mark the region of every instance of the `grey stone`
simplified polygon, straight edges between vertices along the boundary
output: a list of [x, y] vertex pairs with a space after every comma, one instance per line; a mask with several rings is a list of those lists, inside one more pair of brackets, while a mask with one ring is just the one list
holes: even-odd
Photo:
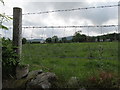
[[39, 74], [43, 73], [43, 71], [41, 70], [37, 70], [29, 72], [27, 78], [33, 78], [37, 76]]
[[27, 84], [27, 90], [31, 90], [33, 88], [39, 88], [45, 90], [49, 89], [50, 87], [51, 89], [52, 83], [53, 82], [56, 80], [56, 75], [55, 74], [50, 72], [45, 72], [47, 73], [42, 73], [38, 75], [33, 79], [29, 82]]
[[79, 85], [79, 81], [77, 77], [71, 77], [69, 81], [68, 82], [68, 86], [73, 87], [78, 87]]
[[25, 65], [20, 65], [22, 66], [18, 65], [16, 68], [16, 78], [19, 79], [20, 79], [28, 75], [29, 71], [29, 64]]
[[[15, 79], [3, 80], [3, 84], [2, 82], [3, 85], [3, 88], [26, 88], [26, 83], [30, 81], [30, 80], [35, 78], [37, 75], [42, 73], [42, 70], [35, 70], [37, 71], [32, 71], [28, 73], [27, 77], [21, 78], [23, 79]], [[44, 85], [41, 87], [45, 87], [45, 85]]]
[[81, 88], [78, 90], [87, 90], [85, 88]]

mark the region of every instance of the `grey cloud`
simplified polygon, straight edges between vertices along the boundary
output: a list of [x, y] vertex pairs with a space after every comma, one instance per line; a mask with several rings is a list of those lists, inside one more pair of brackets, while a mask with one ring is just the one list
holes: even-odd
[[[66, 24], [70, 22], [70, 19], [74, 19], [73, 25], [78, 25], [77, 21], [80, 21], [82, 19], [86, 19], [86, 23], [83, 23], [87, 25], [87, 20], [90, 20], [93, 24], [97, 25], [101, 25], [106, 22], [113, 19], [116, 19], [118, 16], [117, 8], [105, 8], [103, 9], [93, 9], [77, 11], [67, 12], [61, 12], [53, 13], [59, 18], [60, 18], [66, 22]], [[106, 3], [101, 3], [89, 4], [86, 2], [55, 2], [28, 2], [24, 4], [23, 9], [23, 13], [30, 12], [35, 12], [48, 11], [51, 7], [54, 10], [63, 9], [67, 9], [83, 7], [87, 7], [95, 5], [96, 6], [103, 5], [107, 5], [111, 4], [111, 5], [116, 4], [118, 3], [112, 3], [112, 2], [108, 4]], [[41, 20], [47, 19], [49, 14], [43, 14], [41, 15], [37, 15], [23, 16], [23, 26], [46, 26], [46, 23]], [[44, 29], [44, 35], [45, 33], [47, 37], [51, 37], [52, 35], [63, 36], [64, 36], [64, 32], [66, 34], [68, 33], [63, 31], [65, 30], [61, 29], [54, 29], [54, 31], [51, 29]], [[100, 28], [90, 28], [89, 33], [92, 34], [92, 32], [97, 33], [95, 34], [100, 34], [101, 32]], [[39, 36], [43, 35], [43, 29], [35, 29], [33, 33]], [[113, 28], [103, 28], [102, 34], [103, 33], [113, 32], [116, 30]], [[87, 28], [83, 28], [83, 34], [84, 32], [87, 36]], [[70, 32], [74, 34], [74, 29]], [[55, 19], [57, 23], [57, 18], [55, 18]], [[9, 24], [5, 23], [7, 24], [5, 25], [11, 25]], [[30, 32], [29, 32], [30, 34], [32, 33]]]
[[90, 10], [87, 12], [82, 14], [82, 17], [90, 20], [95, 24], [100, 24], [100, 25], [110, 20], [115, 19], [117, 18], [118, 14], [117, 9], [115, 8], [111, 8], [107, 9], [102, 9]]
[[[91, 21], [95, 24], [101, 24], [111, 19], [113, 19], [117, 18], [118, 13], [117, 12], [117, 8], [106, 8], [104, 9], [95, 9], [83, 10], [79, 11], [67, 12], [60, 12], [56, 13], [57, 16], [62, 18], [66, 23], [69, 22], [70, 18], [75, 18], [73, 19], [80, 20], [82, 18], [83, 18], [87, 19]], [[47, 9], [51, 8], [51, 7], [55, 9], [53, 10], [64, 9], [68, 9], [81, 7], [85, 7], [92, 6], [92, 3], [90, 6], [88, 3], [84, 2], [79, 2], [81, 3], [75, 2], [46, 2], [48, 3], [42, 2], [43, 3], [39, 2], [38, 3], [36, 2], [32, 2], [34, 3], [30, 3], [26, 6], [24, 7], [29, 9], [27, 11], [35, 12], [42, 11], [47, 11]], [[106, 3], [97, 3], [96, 6], [102, 5], [106, 5]], [[108, 3], [110, 4], [114, 4], [114, 3]], [[44, 15], [42, 17], [46, 18], [44, 16]], [[116, 4], [118, 3], [115, 3], [115, 5]]]
[[[92, 9], [86, 10], [76, 11], [70, 12], [58, 13], [59, 18], [60, 17], [62, 17], [65, 19], [63, 20], [69, 21], [70, 18], [73, 18], [77, 20], [81, 20], [81, 18], [83, 18], [87, 19], [91, 21], [95, 24], [103, 24], [103, 23], [108, 21], [108, 20], [117, 18], [118, 14], [117, 7], [115, 8], [111, 8], [97, 9]], [[71, 8], [69, 7], [73, 8], [84, 7], [93, 6], [91, 5], [93, 4], [89, 5], [86, 3], [63, 3], [61, 4], [54, 4], [54, 7], [57, 8], [63, 6], [62, 8], [66, 8], [68, 7]], [[97, 3], [96, 6], [105, 5], [107, 4], [105, 3]], [[116, 3], [108, 3], [112, 5], [114, 4], [118, 4]]]

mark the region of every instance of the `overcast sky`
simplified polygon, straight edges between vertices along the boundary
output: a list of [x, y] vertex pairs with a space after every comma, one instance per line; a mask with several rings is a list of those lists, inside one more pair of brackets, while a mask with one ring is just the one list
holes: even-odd
[[[109, 25], [113, 24], [117, 25], [118, 23], [118, 7], [110, 7], [112, 8], [107, 8], [101, 9], [103, 8], [95, 9], [82, 10], [67, 12], [58, 12], [46, 14], [24, 15], [23, 18], [22, 26], [62, 26], [83, 25]], [[22, 8], [23, 13], [26, 13], [31, 12], [29, 13], [35, 12], [39, 12], [53, 10], [64, 9], [68, 9], [84, 7], [96, 6], [105, 5], [116, 5], [118, 4], [118, 0], [101, 0], [101, 2], [98, 0], [84, 0], [84, 2], [81, 0], [81, 2], [77, 0], [76, 1], [78, 2], [70, 2], [70, 0], [66, 0], [69, 2], [59, 2], [61, 1], [55, 2], [54, 1], [48, 2], [47, 0], [43, 2], [42, 0], [42, 2], [35, 0], [32, 3], [32, 0], [20, 1], [21, 2], [14, 0], [3, 0], [5, 1], [5, 5], [4, 7], [1, 3], [0, 6], [3, 8], [0, 8], [0, 13], [4, 13], [7, 15], [12, 15], [13, 11], [13, 7], [18, 7]], [[51, 37], [55, 35], [56, 35], [59, 37], [69, 36], [74, 35], [75, 31], [77, 31], [81, 30], [83, 34], [94, 36], [109, 33], [116, 32], [117, 28], [117, 27], [115, 28], [80, 28], [78, 29], [72, 28], [63, 29], [65, 28], [59, 29], [23, 29], [23, 37], [25, 37], [29, 39], [33, 37], [34, 38], [44, 38]], [[8, 37], [12, 37], [12, 30], [7, 31], [3, 31], [2, 29], [2, 35]], [[8, 21], [10, 22], [4, 22], [4, 26], [5, 25], [9, 27], [12, 26], [12, 21]]]

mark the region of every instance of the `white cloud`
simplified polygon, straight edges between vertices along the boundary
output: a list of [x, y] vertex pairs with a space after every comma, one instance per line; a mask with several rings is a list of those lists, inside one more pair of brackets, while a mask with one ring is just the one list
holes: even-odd
[[103, 23], [104, 26], [104, 24], [107, 25], [111, 25], [109, 24], [113, 25], [111, 24], [116, 25], [118, 24], [118, 19], [111, 19], [109, 20], [108, 21]]
[[99, 2], [119, 2], [119, 0], [86, 0], [86, 2], [90, 3]]

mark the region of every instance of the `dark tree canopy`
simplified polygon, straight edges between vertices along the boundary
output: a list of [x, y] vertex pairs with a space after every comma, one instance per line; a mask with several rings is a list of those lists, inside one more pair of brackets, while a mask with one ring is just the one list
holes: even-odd
[[22, 40], [22, 44], [26, 44], [27, 41], [26, 38], [23, 38]]
[[85, 42], [87, 37], [85, 36], [87, 35], [81, 34], [76, 32], [74, 36], [73, 37], [72, 41], [75, 42]]
[[46, 41], [47, 43], [51, 43], [52, 41], [52, 39], [51, 38], [47, 38]]
[[59, 42], [58, 41], [58, 37], [57, 36], [53, 36], [52, 38], [52, 42], [55, 43]]

